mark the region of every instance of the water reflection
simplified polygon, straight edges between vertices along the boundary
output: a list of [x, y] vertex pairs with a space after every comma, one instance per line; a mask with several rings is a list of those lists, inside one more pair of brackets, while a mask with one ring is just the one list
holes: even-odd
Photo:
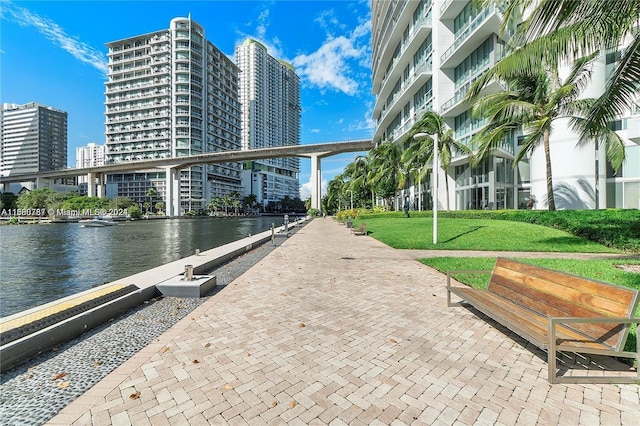
[[282, 218], [261, 217], [253, 218], [222, 219], [218, 218], [142, 221], [121, 223], [117, 226], [98, 228], [85, 228], [75, 224], [46, 224], [17, 226], [0, 226], [0, 316], [5, 316], [88, 289], [94, 285], [112, 281], [193, 254], [197, 248], [203, 251], [270, 229], [271, 223], [281, 224]]

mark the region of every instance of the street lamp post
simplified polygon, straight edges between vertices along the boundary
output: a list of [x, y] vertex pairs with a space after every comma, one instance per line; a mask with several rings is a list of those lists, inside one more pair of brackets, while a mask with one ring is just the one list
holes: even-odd
[[421, 168], [420, 166], [418, 173], [418, 211], [421, 211], [422, 209], [422, 201], [421, 203], [422, 196], [421, 177], [422, 166]]
[[433, 245], [437, 244], [438, 238], [438, 226], [437, 222], [438, 206], [438, 136], [437, 132], [432, 135], [425, 133], [417, 133], [412, 137], [416, 140], [431, 137], [433, 140], [434, 149], [433, 147], [433, 167], [432, 165], [433, 186]]
[[409, 171], [412, 172], [418, 172], [418, 187], [417, 194], [418, 198], [417, 207], [418, 211], [422, 211], [421, 194], [422, 190], [421, 185], [421, 178], [422, 166], [417, 169], [413, 168]]

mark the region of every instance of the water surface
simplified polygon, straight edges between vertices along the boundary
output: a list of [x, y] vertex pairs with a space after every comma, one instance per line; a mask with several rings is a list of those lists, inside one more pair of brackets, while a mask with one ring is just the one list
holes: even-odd
[[10, 225], [0, 226], [0, 316], [6, 316], [86, 290], [95, 285], [113, 281], [193, 254], [197, 248], [203, 251], [270, 229], [272, 223], [279, 227], [282, 223], [282, 217], [254, 217], [250, 218], [226, 218], [178, 219], [120, 222], [117, 226], [94, 228], [85, 228], [76, 223], [56, 224]]

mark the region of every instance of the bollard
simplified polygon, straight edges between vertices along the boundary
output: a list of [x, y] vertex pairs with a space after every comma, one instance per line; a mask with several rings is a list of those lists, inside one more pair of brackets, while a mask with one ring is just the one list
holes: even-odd
[[274, 246], [275, 244], [275, 225], [273, 222], [271, 225], [272, 237], [271, 235], [272, 243]]
[[200, 251], [201, 250], [197, 249], [195, 251], [195, 256], [199, 256], [200, 255]]
[[193, 278], [193, 265], [185, 265], [185, 269], [184, 278], [186, 281], [191, 281]]

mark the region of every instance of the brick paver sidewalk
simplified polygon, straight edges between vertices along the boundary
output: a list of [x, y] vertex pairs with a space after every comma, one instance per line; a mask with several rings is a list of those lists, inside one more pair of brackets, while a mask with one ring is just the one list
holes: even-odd
[[354, 235], [330, 219], [316, 219], [306, 225], [275, 251], [83, 395], [51, 420], [50, 424], [142, 425], [259, 424], [356, 424], [441, 424], [572, 424], [635, 425], [640, 420], [640, 385], [550, 385], [546, 379], [546, 355], [482, 320], [465, 308], [446, 308], [443, 275], [368, 237]]

